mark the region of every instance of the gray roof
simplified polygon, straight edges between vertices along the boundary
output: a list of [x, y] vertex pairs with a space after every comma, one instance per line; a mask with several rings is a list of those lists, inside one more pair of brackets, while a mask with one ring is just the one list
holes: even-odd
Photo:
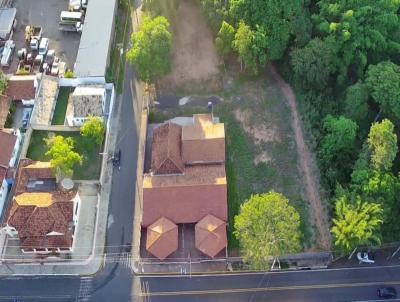
[[113, 39], [112, 30], [114, 26], [114, 20], [117, 1], [115, 0], [90, 0], [88, 5], [78, 52], [74, 70], [75, 77], [101, 77], [105, 76], [110, 47]]
[[0, 9], [0, 38], [5, 39], [8, 34], [10, 33], [16, 14], [16, 8], [7, 8], [3, 9]]

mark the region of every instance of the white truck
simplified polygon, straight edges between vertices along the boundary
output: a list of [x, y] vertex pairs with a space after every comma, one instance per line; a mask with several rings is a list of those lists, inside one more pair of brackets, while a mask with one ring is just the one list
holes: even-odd
[[7, 40], [4, 47], [1, 59], [1, 66], [3, 67], [7, 67], [10, 65], [13, 53], [15, 49], [15, 44], [13, 40]]
[[45, 56], [47, 53], [49, 46], [49, 42], [48, 38], [45, 38], [41, 39], [39, 46], [39, 55], [41, 55]]
[[60, 17], [59, 26], [59, 30], [64, 31], [70, 31], [81, 32], [83, 27], [83, 22], [84, 16], [82, 12], [78, 12], [62, 11]]

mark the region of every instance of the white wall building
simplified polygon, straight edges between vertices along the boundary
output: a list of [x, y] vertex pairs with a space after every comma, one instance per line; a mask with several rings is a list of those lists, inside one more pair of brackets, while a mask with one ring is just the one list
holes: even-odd
[[79, 126], [83, 125], [86, 120], [91, 116], [97, 116], [103, 118], [105, 113], [106, 99], [106, 90], [104, 86], [77, 86], [74, 91], [71, 97], [72, 115], [67, 115], [67, 121], [69, 126]]
[[4, 129], [0, 131], [0, 185], [0, 215], [2, 214], [7, 197], [8, 193], [8, 188], [11, 182], [7, 177], [8, 171], [10, 167], [14, 167], [16, 165], [22, 138], [19, 130], [8, 129]]

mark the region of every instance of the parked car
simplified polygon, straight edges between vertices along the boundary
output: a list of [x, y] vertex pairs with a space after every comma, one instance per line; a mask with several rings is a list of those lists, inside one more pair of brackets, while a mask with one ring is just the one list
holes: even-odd
[[381, 298], [387, 299], [391, 299], [396, 298], [397, 294], [395, 288], [391, 287], [382, 287], [377, 289], [377, 296]]
[[360, 263], [375, 263], [374, 258], [371, 253], [367, 252], [358, 252], [357, 254], [357, 258]]
[[2, 54], [1, 62], [1, 66], [6, 67], [8, 67], [10, 64], [15, 48], [15, 44], [13, 40], [9, 40], [7, 41], [6, 41]]
[[54, 76], [57, 76], [59, 72], [59, 58], [56, 57], [53, 62], [52, 65], [50, 74]]
[[23, 128], [27, 128], [28, 125], [30, 120], [31, 115], [33, 108], [31, 107], [26, 107], [28, 108], [24, 108], [23, 113], [22, 124]]
[[39, 55], [41, 55], [45, 56], [47, 53], [49, 45], [49, 41], [48, 38], [45, 38], [41, 39], [39, 47]]

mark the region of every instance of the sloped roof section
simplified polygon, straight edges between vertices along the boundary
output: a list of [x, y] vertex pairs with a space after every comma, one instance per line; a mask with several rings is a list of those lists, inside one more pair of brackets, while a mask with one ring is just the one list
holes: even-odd
[[9, 79], [7, 89], [7, 95], [13, 100], [27, 100], [34, 99], [35, 97], [35, 88], [34, 84], [36, 76], [14, 76]]
[[11, 159], [14, 148], [16, 143], [17, 137], [8, 131], [1, 130], [0, 133], [0, 166], [7, 168], [9, 167], [9, 163]]
[[[48, 203], [43, 203], [41, 199], [37, 199], [37, 193], [26, 193], [21, 202], [17, 197], [13, 203], [8, 218], [7, 223], [11, 226], [15, 227], [18, 232], [21, 244], [21, 248], [30, 249], [59, 248], [70, 248], [72, 244], [72, 233], [69, 227], [72, 220], [74, 203], [72, 201], [76, 194], [76, 190], [66, 193], [56, 192], [52, 193], [48, 193]], [[54, 242], [57, 242], [57, 246], [55, 246]], [[29, 202], [26, 201], [30, 198]]]
[[221, 250], [227, 246], [226, 223], [220, 219], [210, 214], [207, 215], [195, 225], [195, 244], [196, 248], [205, 254], [211, 257], [215, 257]]
[[147, 228], [147, 232], [146, 249], [152, 254], [161, 260], [163, 260], [176, 250], [177, 250], [178, 246], [178, 226], [168, 219], [164, 217], [162, 217]]
[[215, 122], [213, 118], [212, 114], [198, 114], [193, 116], [193, 124], [184, 126], [182, 129], [182, 151], [183, 161], [187, 164], [220, 163], [225, 162], [225, 133], [224, 124]]
[[7, 119], [8, 114], [10, 105], [10, 101], [11, 101], [9, 97], [5, 95], [0, 95], [0, 129], [3, 129], [5, 125], [5, 123]]
[[184, 165], [181, 156], [181, 137], [182, 129], [179, 125], [172, 123], [166, 123], [154, 129], [153, 137], [151, 159], [151, 169], [154, 174], [182, 174], [184, 171]]

